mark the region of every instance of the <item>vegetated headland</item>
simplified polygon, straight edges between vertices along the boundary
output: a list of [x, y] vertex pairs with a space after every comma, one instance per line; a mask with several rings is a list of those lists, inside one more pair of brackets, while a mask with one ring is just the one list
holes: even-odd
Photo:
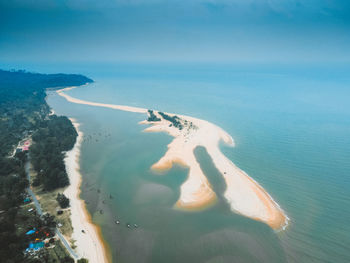
[[[70, 225], [69, 212], [69, 200], [61, 194], [64, 188], [68, 186], [70, 182], [64, 163], [65, 152], [71, 150], [76, 142], [77, 132], [68, 118], [50, 113], [50, 109], [45, 100], [46, 96], [46, 89], [56, 89], [73, 85], [77, 86], [92, 82], [92, 80], [82, 75], [68, 74], [46, 74], [32, 73], [21, 70], [17, 71], [8, 71], [0, 70], [0, 209], [0, 258], [8, 262], [74, 262], [72, 256], [55, 233], [61, 225], [61, 232], [69, 234]], [[40, 200], [38, 204], [33, 202], [35, 196]], [[47, 207], [54, 207], [48, 214]], [[39, 203], [43, 209], [41, 214]]]

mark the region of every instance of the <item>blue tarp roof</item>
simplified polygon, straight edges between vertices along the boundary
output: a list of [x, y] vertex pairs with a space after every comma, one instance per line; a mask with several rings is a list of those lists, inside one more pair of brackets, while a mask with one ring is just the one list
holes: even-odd
[[35, 233], [35, 230], [29, 230], [26, 234], [26, 235], [30, 235]]
[[45, 243], [43, 242], [39, 242], [37, 243], [30, 243], [28, 248], [26, 249], [27, 251], [31, 249], [36, 250], [38, 250], [44, 247]]

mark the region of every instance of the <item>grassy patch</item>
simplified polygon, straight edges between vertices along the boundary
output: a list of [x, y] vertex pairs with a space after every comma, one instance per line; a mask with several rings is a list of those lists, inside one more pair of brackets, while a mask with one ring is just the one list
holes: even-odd
[[[70, 217], [71, 213], [70, 208], [65, 209], [61, 209], [56, 199], [58, 193], [62, 193], [66, 188], [62, 188], [51, 191], [44, 191], [42, 185], [37, 187], [32, 187], [33, 191], [35, 194], [41, 206], [43, 212], [46, 212], [50, 214], [55, 216], [57, 223], [63, 224], [59, 228], [64, 236], [65, 235], [70, 240], [73, 230]], [[31, 169], [31, 181], [35, 180], [36, 173]], [[57, 211], [63, 210], [63, 214], [57, 216]]]

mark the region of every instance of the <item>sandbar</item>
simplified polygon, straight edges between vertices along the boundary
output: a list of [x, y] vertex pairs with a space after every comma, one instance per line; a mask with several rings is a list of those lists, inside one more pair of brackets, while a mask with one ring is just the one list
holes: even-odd
[[[286, 214], [267, 192], [254, 180], [239, 168], [220, 151], [219, 143], [223, 142], [228, 145], [234, 146], [234, 142], [231, 136], [221, 128], [210, 122], [196, 118], [188, 116], [156, 111], [152, 111], [142, 108], [92, 102], [74, 98], [64, 93], [67, 89], [56, 91], [61, 96], [73, 103], [102, 107], [131, 112], [148, 114], [148, 119], [139, 123], [151, 125], [144, 132], [165, 132], [174, 137], [173, 141], [168, 145], [168, 149], [164, 156], [150, 168], [154, 170], [163, 172], [169, 169], [175, 164], [179, 164], [189, 169], [187, 180], [181, 186], [180, 197], [174, 206], [179, 209], [190, 210], [196, 210], [216, 203], [217, 197], [194, 155], [194, 149], [199, 146], [204, 147], [210, 156], [215, 166], [224, 178], [226, 185], [224, 196], [230, 206], [231, 210], [239, 214], [265, 223], [274, 229], [284, 229], [288, 223], [288, 218]], [[150, 121], [151, 114], [158, 119], [155, 121]]]

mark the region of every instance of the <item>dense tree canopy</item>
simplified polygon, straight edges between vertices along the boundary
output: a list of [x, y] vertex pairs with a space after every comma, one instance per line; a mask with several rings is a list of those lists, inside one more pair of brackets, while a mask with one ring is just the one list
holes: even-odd
[[160, 115], [166, 120], [170, 121], [173, 125], [181, 130], [183, 129], [183, 125], [181, 124], [180, 119], [179, 117], [175, 115], [176, 116], [172, 116], [172, 117], [162, 112], [159, 112]]
[[41, 127], [33, 134], [32, 138], [34, 142], [30, 149], [31, 161], [35, 170], [37, 171], [38, 175], [35, 183], [36, 185], [43, 184], [45, 190], [51, 190], [57, 188], [66, 186], [70, 183], [65, 169], [64, 160], [63, 162], [64, 156], [63, 151], [68, 151], [73, 147], [77, 137], [77, 133], [69, 119], [63, 116], [59, 117], [54, 115], [42, 123]]
[[147, 121], [151, 121], [149, 122], [154, 121], [160, 121], [162, 120], [155, 115], [153, 110], [148, 110], [149, 116], [147, 120]]
[[70, 203], [70, 200], [63, 194], [58, 193], [57, 197], [56, 201], [57, 200], [61, 208], [65, 208], [69, 207]]
[[[77, 134], [70, 120], [65, 117], [49, 116], [50, 109], [45, 100], [46, 95], [45, 90], [50, 88], [81, 85], [93, 81], [81, 75], [49, 74], [30, 73], [23, 71], [6, 71], [0, 70], [0, 189], [0, 262], [34, 262], [34, 261], [24, 257], [23, 250], [28, 242], [23, 232], [18, 230], [29, 223], [33, 226], [46, 223], [52, 227], [54, 223], [51, 217], [44, 218], [42, 223], [35, 215], [23, 215], [19, 212], [23, 203], [28, 185], [24, 167], [27, 157], [26, 152], [19, 152], [12, 156], [13, 152], [19, 141], [32, 135], [34, 143], [30, 149], [32, 161], [35, 169], [40, 172], [38, 183], [43, 185], [46, 190], [68, 185], [69, 181], [65, 169], [62, 151], [66, 151], [72, 148], [75, 142]], [[68, 257], [67, 262], [73, 260]], [[43, 262], [40, 259], [35, 262]]]

